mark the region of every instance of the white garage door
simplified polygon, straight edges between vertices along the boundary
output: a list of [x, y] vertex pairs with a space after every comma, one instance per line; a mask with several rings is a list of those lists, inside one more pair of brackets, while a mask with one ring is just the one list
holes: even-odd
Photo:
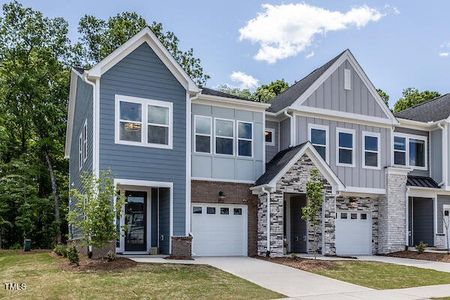
[[336, 226], [336, 251], [337, 255], [372, 255], [372, 221], [371, 216], [368, 212], [346, 211], [341, 211], [337, 213]]
[[192, 218], [193, 246], [193, 254], [197, 256], [247, 256], [247, 207], [242, 205], [210, 204], [198, 204], [196, 203], [192, 205]]

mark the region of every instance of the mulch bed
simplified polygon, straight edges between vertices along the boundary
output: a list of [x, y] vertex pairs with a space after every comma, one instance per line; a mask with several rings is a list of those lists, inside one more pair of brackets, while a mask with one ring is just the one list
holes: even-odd
[[309, 259], [296, 258], [284, 257], [269, 258], [263, 257], [257, 257], [263, 260], [284, 265], [298, 269], [311, 272], [312, 271], [316, 271], [323, 270], [332, 269], [336, 268], [336, 263], [332, 261], [319, 260]]
[[423, 260], [431, 261], [444, 262], [450, 263], [450, 254], [442, 253], [429, 252], [425, 252], [421, 254], [415, 251], [399, 251], [401, 252], [396, 252], [388, 254], [387, 255], [387, 256], [394, 257], [405, 258]]
[[[80, 256], [80, 262], [79, 266], [72, 264], [65, 258], [63, 262], [59, 265], [61, 269], [67, 271], [83, 271], [87, 272], [106, 271], [115, 271], [122, 270], [134, 267], [138, 264], [132, 260], [127, 258], [119, 257], [112, 261], [108, 261], [103, 259], [90, 259], [84, 256]], [[54, 252], [52, 255], [57, 256]]]

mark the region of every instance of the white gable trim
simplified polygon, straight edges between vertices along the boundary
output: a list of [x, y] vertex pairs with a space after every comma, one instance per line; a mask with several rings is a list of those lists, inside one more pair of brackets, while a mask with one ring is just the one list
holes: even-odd
[[109, 55], [87, 72], [89, 77], [99, 78], [107, 71], [120, 61], [145, 42], [150, 46], [155, 53], [183, 86], [188, 92], [198, 93], [200, 90], [187, 73], [185, 72], [159, 40], [153, 32], [147, 27], [146, 27]]
[[376, 118], [384, 121], [384, 122], [388, 121], [390, 124], [394, 125], [398, 124], [398, 122], [392, 113], [378, 94], [376, 89], [363, 70], [350, 51], [346, 50], [315, 82], [293, 103], [291, 107], [292, 109], [301, 110], [305, 107], [301, 105], [319, 88], [320, 85], [324, 83], [326, 79], [334, 73], [342, 63], [348, 60], [351, 65], [359, 76], [377, 102], [384, 113], [387, 117], [386, 121], [382, 118]]

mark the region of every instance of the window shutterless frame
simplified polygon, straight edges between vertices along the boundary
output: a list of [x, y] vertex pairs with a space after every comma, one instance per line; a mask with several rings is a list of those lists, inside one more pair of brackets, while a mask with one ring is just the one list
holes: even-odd
[[79, 145], [78, 150], [79, 148], [79, 170], [81, 170], [83, 165], [83, 132], [81, 132], [79, 136]]
[[[212, 117], [208, 116], [196, 115], [194, 117], [194, 142], [193, 140], [194, 153], [212, 154], [212, 143], [213, 135], [212, 130], [213, 132], [212, 121]], [[211, 138], [210, 139], [209, 148], [209, 152], [207, 152], [197, 151], [197, 136], [202, 136]], [[207, 119], [209, 123], [209, 134], [203, 133], [198, 133], [197, 130], [197, 123], [199, 119]]]
[[[218, 118], [214, 118], [214, 154], [220, 156], [224, 156], [228, 157], [236, 155], [235, 154], [235, 135], [236, 137], [235, 130], [235, 120], [230, 119]], [[217, 153], [217, 144], [216, 139], [219, 138], [228, 139], [232, 140], [232, 154]], [[233, 132], [232, 137], [219, 135], [217, 133], [217, 121], [221, 121], [232, 122], [232, 128]]]
[[[236, 136], [237, 140], [236, 147], [237, 148], [236, 151], [238, 157], [253, 158], [254, 148], [253, 142], [254, 130], [253, 122], [243, 121], [236, 121], [236, 127], [237, 125], [236, 132]], [[245, 138], [239, 137], [239, 124], [250, 124], [251, 128], [251, 138]], [[251, 154], [250, 156], [246, 155], [241, 155], [239, 152], [239, 141], [246, 141], [251, 143]]]
[[[381, 157], [381, 137], [380, 133], [378, 133], [363, 131], [362, 134], [362, 168], [367, 169], [374, 169], [378, 170], [380, 169], [381, 161], [380, 163]], [[366, 152], [369, 153], [376, 153], [377, 155], [377, 166], [366, 166], [365, 156]], [[377, 138], [377, 149], [376, 151], [371, 149], [366, 149], [366, 145], [365, 140], [366, 137], [373, 137]]]
[[87, 144], [87, 133], [88, 135], [87, 126], [87, 119], [86, 119], [84, 124], [83, 131], [83, 162], [86, 162], [87, 158], [87, 151], [88, 153]]
[[[424, 136], [410, 134], [398, 133], [394, 133], [392, 136], [391, 160], [394, 166], [407, 167], [418, 170], [428, 170], [428, 137]], [[410, 140], [419, 140], [424, 142], [424, 166], [418, 166], [410, 165]], [[395, 150], [394, 145], [394, 138], [397, 137], [406, 138], [405, 144], [406, 150], [404, 151], [399, 150]], [[404, 152], [406, 152], [405, 157], [405, 165], [394, 164], [394, 153], [395, 151]]]
[[[325, 156], [326, 156], [325, 160], [328, 164], [329, 162], [329, 127], [325, 125], [313, 124], [309, 123], [308, 126], [308, 139], [314, 147], [315, 146], [325, 147]], [[325, 131], [325, 139], [326, 137], [325, 145], [320, 144], [316, 144], [312, 142], [312, 131], [313, 129], [317, 130], [321, 130]]]
[[[356, 132], [354, 129], [342, 128], [338, 128], [337, 126], [336, 131], [336, 164], [337, 166], [350, 167], [355, 167], [355, 152], [356, 136]], [[341, 147], [340, 144], [339, 135], [340, 133], [349, 134], [353, 135], [352, 136], [352, 147]], [[344, 163], [340, 163], [340, 159], [339, 152], [342, 148], [342, 150], [347, 150], [352, 151], [352, 163], [350, 164]]]
[[275, 146], [275, 129], [273, 128], [266, 128], [264, 134], [265, 132], [264, 136], [264, 140], [265, 140], [266, 134], [266, 132], [270, 132], [271, 136], [271, 141], [269, 142], [265, 142], [265, 145], [270, 146]]
[[[119, 95], [115, 95], [115, 143], [124, 145], [141, 146], [154, 148], [173, 149], [173, 103], [168, 101], [164, 101], [142, 98]], [[137, 123], [141, 124], [141, 136], [140, 141], [128, 141], [120, 139], [120, 121], [131, 123]], [[120, 102], [136, 103], [141, 105], [141, 120], [137, 121], [121, 120], [120, 117]], [[148, 126], [155, 126], [168, 128], [168, 144], [148, 143]], [[157, 124], [148, 122], [148, 114], [149, 106], [155, 106], [169, 109], [168, 110], [168, 124]]]

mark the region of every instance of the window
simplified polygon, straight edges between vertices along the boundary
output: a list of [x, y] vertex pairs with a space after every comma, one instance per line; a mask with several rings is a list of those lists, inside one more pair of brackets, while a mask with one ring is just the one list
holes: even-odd
[[422, 136], [402, 134], [395, 134], [394, 138], [393, 153], [393, 157], [394, 165], [406, 166], [418, 169], [427, 170], [427, 138]]
[[172, 148], [172, 126], [173, 104], [170, 102], [116, 95], [116, 128], [115, 139], [116, 143], [122, 144], [153, 147], [160, 148]]
[[216, 208], [214, 207], [207, 207], [207, 214], [216, 214]]
[[229, 215], [229, 208], [222, 207], [221, 209], [220, 207], [220, 214], [223, 215]]
[[355, 144], [355, 137], [354, 139], [355, 131], [351, 129], [336, 128], [337, 151], [336, 155], [337, 159], [337, 166], [345, 166], [354, 167], [354, 158], [355, 150], [354, 152]]
[[194, 116], [195, 124], [195, 152], [206, 153], [211, 153], [211, 138], [212, 118], [204, 116]]
[[309, 128], [308, 133], [309, 131], [309, 140], [314, 147], [324, 160], [328, 162], [328, 130], [328, 126], [317, 125], [313, 124], [309, 124], [308, 126]]
[[232, 120], [219, 119], [215, 119], [215, 153], [218, 154], [230, 155], [234, 155], [234, 121]]
[[194, 206], [193, 209], [193, 214], [202, 214], [202, 207]]
[[357, 219], [357, 213], [351, 213], [351, 219]]
[[87, 120], [85, 120], [83, 131], [83, 161], [84, 163], [87, 159]]
[[365, 213], [361, 213], [360, 218], [362, 220], [366, 220], [367, 218], [367, 214]]
[[245, 122], [239, 121], [237, 122], [238, 126], [238, 156], [251, 157], [252, 157], [252, 152], [253, 128], [253, 124], [249, 122]]
[[344, 89], [347, 90], [351, 90], [351, 70], [349, 69], [344, 69]]
[[362, 167], [367, 168], [380, 169], [380, 133], [363, 132], [363, 140]]
[[83, 165], [83, 147], [82, 132], [79, 137], [79, 170], [81, 170]]
[[242, 215], [242, 208], [234, 208], [234, 209], [233, 212], [234, 210], [234, 215]]
[[265, 133], [265, 141], [266, 145], [271, 146], [275, 146], [275, 129], [271, 128], [266, 128]]
[[347, 213], [341, 213], [340, 216], [341, 219], [347, 219]]

